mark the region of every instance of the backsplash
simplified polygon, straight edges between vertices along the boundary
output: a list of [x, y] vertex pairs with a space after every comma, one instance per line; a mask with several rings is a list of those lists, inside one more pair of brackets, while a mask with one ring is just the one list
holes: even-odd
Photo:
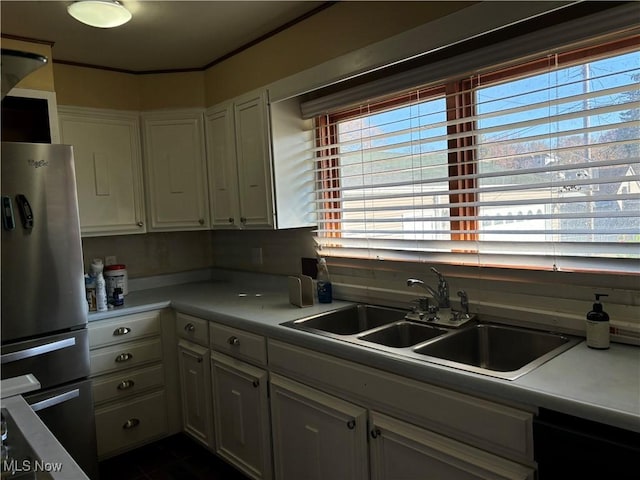
[[82, 239], [83, 248], [84, 264], [87, 271], [92, 258], [99, 257], [104, 259], [107, 255], [116, 257], [117, 263], [126, 264], [129, 278], [166, 274], [206, 268], [213, 266], [213, 246], [211, 241], [212, 231], [194, 231], [192, 232], [170, 232], [98, 237], [87, 237]]
[[[242, 231], [215, 231], [212, 236], [213, 252], [213, 259], [215, 267], [220, 268], [284, 275], [295, 275], [301, 273], [301, 257], [316, 257], [315, 246], [311, 228], [271, 231], [246, 230]], [[261, 255], [256, 251], [261, 248]]]
[[84, 262], [86, 271], [93, 257], [116, 256], [117, 262], [126, 265], [129, 278], [143, 277], [175, 273], [214, 267], [226, 269], [284, 275], [293, 275], [301, 273], [301, 257], [316, 257], [311, 228], [274, 231], [206, 231], [151, 233], [139, 235], [128, 235], [82, 238]]

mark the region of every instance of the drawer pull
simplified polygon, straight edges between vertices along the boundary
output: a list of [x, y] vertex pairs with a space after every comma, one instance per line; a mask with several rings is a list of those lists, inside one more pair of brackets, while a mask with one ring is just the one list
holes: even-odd
[[194, 332], [196, 327], [195, 326], [193, 323], [189, 323], [185, 325], [184, 330], [188, 332]]
[[228, 338], [228, 343], [233, 346], [236, 346], [240, 344], [240, 340], [236, 336], [232, 336]]
[[126, 430], [132, 429], [136, 427], [140, 424], [140, 420], [136, 418], [131, 418], [126, 421], [122, 426], [123, 429]]
[[131, 353], [122, 353], [115, 358], [115, 362], [121, 363], [129, 360], [134, 357], [133, 356]]
[[120, 390], [126, 390], [132, 388], [135, 384], [136, 383], [132, 380], [124, 380], [117, 385], [117, 389]]
[[115, 329], [113, 333], [114, 336], [118, 336], [125, 335], [131, 332], [131, 329], [127, 327], [120, 327], [116, 329]]
[[375, 439], [381, 435], [381, 433], [380, 429], [376, 428], [372, 430], [371, 431], [371, 437]]

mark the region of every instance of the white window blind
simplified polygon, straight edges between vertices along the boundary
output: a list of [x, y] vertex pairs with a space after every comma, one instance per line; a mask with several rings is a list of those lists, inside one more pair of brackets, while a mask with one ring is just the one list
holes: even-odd
[[404, 93], [317, 118], [318, 229], [316, 238], [323, 255], [536, 268], [623, 271], [638, 271], [640, 252], [640, 56], [637, 38], [616, 42], [616, 48], [598, 49], [549, 55], [519, 66]]

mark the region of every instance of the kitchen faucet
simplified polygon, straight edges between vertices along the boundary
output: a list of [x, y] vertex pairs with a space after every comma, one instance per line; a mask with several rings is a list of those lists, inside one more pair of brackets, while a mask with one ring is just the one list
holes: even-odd
[[423, 288], [428, 291], [439, 306], [441, 302], [440, 296], [438, 292], [437, 292], [431, 287], [423, 282], [422, 280], [411, 278], [407, 280], [407, 286], [413, 287], [417, 285]]
[[439, 277], [438, 287], [437, 291], [422, 281], [422, 280], [411, 278], [407, 280], [407, 286], [420, 286], [429, 292], [437, 304], [438, 308], [450, 308], [449, 291], [449, 286], [444, 276], [437, 270], [433, 267], [430, 269]]
[[[426, 290], [434, 300], [435, 304], [429, 305], [428, 297], [422, 297], [414, 302], [418, 302], [418, 307], [414, 307], [412, 311], [405, 316], [406, 319], [416, 321], [425, 321], [440, 323], [444, 325], [458, 327], [475, 317], [475, 315], [469, 313], [469, 302], [467, 293], [463, 290], [458, 290], [457, 295], [460, 299], [460, 310], [456, 310], [451, 307], [449, 295], [449, 286], [445, 277], [435, 268], [431, 266], [430, 270], [438, 276], [438, 284], [436, 289], [426, 284], [421, 279], [411, 278], [407, 279], [407, 286], [411, 287], [415, 286], [419, 286]], [[446, 310], [445, 318], [441, 317], [441, 309]]]

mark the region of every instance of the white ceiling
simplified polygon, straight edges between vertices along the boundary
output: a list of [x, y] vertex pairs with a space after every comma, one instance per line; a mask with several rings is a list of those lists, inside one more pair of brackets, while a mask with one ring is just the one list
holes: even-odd
[[67, 14], [66, 7], [72, 1], [22, 1], [0, 0], [0, 32], [4, 35], [22, 37], [53, 42], [53, 59], [138, 72], [201, 68], [323, 5], [322, 1], [183, 1], [121, 0], [133, 15], [132, 20], [123, 26], [112, 29], [93, 28], [80, 23]]

